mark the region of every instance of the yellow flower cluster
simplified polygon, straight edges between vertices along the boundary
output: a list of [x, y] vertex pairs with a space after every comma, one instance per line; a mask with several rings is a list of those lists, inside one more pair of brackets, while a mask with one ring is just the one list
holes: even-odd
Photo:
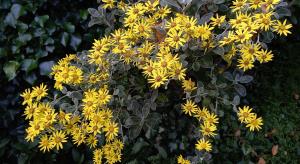
[[210, 142], [208, 139], [209, 137], [213, 137], [217, 134], [215, 132], [217, 129], [216, 123], [217, 124], [219, 119], [218, 118], [214, 113], [210, 113], [207, 108], [203, 107], [202, 109], [195, 104], [196, 103], [191, 100], [187, 100], [185, 104], [182, 105], [182, 109], [184, 113], [190, 116], [192, 116], [198, 119], [201, 124], [200, 127], [200, 131], [203, 137], [204, 138], [199, 139], [196, 144], [196, 149], [200, 151], [203, 150], [207, 151], [211, 151], [212, 149], [212, 147]]
[[77, 85], [81, 83], [83, 79], [83, 73], [81, 69], [75, 66], [70, 64], [72, 61], [76, 61], [79, 59], [75, 56], [77, 55], [67, 55], [67, 56], [59, 61], [58, 64], [53, 67], [52, 66], [52, 71], [51, 75], [54, 75], [55, 83], [54, 88], [61, 90], [63, 89], [63, 85], [61, 84], [73, 85]]
[[247, 127], [251, 130], [249, 131], [259, 130], [261, 129], [261, 125], [263, 125], [263, 121], [261, 117], [257, 117], [257, 115], [256, 114], [252, 112], [252, 108], [251, 108], [248, 106], [244, 106], [243, 108], [239, 108], [239, 110], [237, 114], [238, 116], [239, 121], [242, 123], [248, 124], [245, 126]]
[[[41, 100], [47, 96], [47, 85], [42, 84], [38, 87], [33, 87], [32, 90], [27, 88], [21, 95], [24, 99], [23, 104], [27, 105], [24, 112], [25, 119], [29, 120], [29, 126], [26, 130], [27, 135], [25, 140], [33, 142], [37, 138], [39, 141], [39, 149], [44, 152], [54, 149], [59, 150], [63, 148], [63, 144], [67, 142], [67, 138], [71, 138], [74, 144], [78, 146], [82, 144], [87, 144], [90, 148], [94, 148], [98, 147], [98, 140], [101, 135], [105, 133], [106, 143], [101, 149], [104, 154], [104, 157], [108, 163], [115, 163], [121, 160], [121, 151], [123, 148], [123, 143], [116, 138], [119, 130], [118, 124], [112, 120], [113, 116], [112, 111], [106, 106], [112, 96], [108, 94], [107, 86], [103, 86], [97, 90], [95, 89], [84, 91], [84, 97], [82, 101], [82, 106], [78, 109], [82, 111], [68, 112], [64, 109], [55, 110], [52, 104]], [[95, 156], [94, 158], [96, 163], [100, 163], [102, 158]], [[100, 150], [101, 148], [96, 149], [94, 154]]]
[[[226, 29], [223, 33], [227, 33], [225, 37], [219, 41], [219, 46], [229, 46], [231, 50], [223, 58], [230, 64], [233, 58], [233, 57], [239, 54], [238, 61], [238, 67], [245, 71], [250, 69], [254, 67], [254, 62], [257, 61], [260, 63], [265, 63], [271, 61], [273, 57], [273, 55], [271, 51], [263, 49], [260, 43], [260, 37], [262, 32], [270, 32], [272, 31], [282, 35], [286, 36], [291, 33], [289, 30], [292, 26], [291, 24], [287, 24], [285, 20], [282, 22], [276, 19], [274, 10], [276, 5], [280, 4], [280, 0], [264, 0], [260, 1], [256, 0], [234, 0], [230, 10], [235, 14], [235, 18], [229, 19], [228, 24], [229, 22], [230, 27]], [[218, 17], [211, 19], [213, 20], [212, 24], [215, 26], [221, 24], [218, 22], [225, 22], [224, 18]]]

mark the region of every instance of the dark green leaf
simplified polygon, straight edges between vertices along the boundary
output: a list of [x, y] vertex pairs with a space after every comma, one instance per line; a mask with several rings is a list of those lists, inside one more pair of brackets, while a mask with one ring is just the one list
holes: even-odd
[[80, 36], [72, 35], [71, 38], [70, 46], [75, 50], [77, 50], [77, 49], [81, 42], [82, 41]]
[[17, 69], [19, 68], [20, 64], [16, 61], [9, 61], [5, 63], [3, 69], [4, 73], [5, 71], [6, 77], [7, 77], [9, 81], [13, 79], [16, 75], [17, 73]]
[[17, 19], [21, 16], [26, 13], [26, 12], [23, 7], [24, 6], [22, 6], [19, 4], [13, 4], [11, 8], [11, 12], [15, 19]]
[[24, 59], [22, 62], [21, 70], [28, 72], [29, 72], [37, 67], [37, 61], [33, 59]]
[[52, 70], [52, 66], [54, 65], [54, 61], [44, 61], [46, 62], [42, 62], [39, 66], [40, 70], [40, 74], [43, 75], [49, 75], [50, 74]]
[[48, 15], [44, 15], [42, 16], [36, 16], [34, 19], [36, 23], [38, 23], [39, 26], [44, 27], [45, 22], [49, 19], [49, 16]]
[[60, 43], [65, 47], [66, 47], [69, 40], [69, 34], [65, 32], [64, 32], [61, 37]]

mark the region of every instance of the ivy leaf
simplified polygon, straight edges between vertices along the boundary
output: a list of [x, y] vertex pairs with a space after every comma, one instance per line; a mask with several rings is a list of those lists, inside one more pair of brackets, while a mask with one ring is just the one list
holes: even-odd
[[26, 12], [23, 7], [24, 6], [22, 6], [19, 4], [13, 4], [11, 8], [11, 11], [9, 12], [11, 12], [15, 19], [17, 19], [21, 16], [26, 13]]
[[49, 75], [50, 74], [52, 70], [52, 66], [54, 65], [54, 61], [44, 61], [46, 62], [42, 62], [39, 66], [40, 70], [40, 74], [43, 75]]
[[64, 31], [61, 37], [60, 43], [65, 47], [66, 47], [69, 40], [69, 34], [65, 32]]
[[71, 38], [70, 46], [76, 51], [81, 42], [82, 41], [80, 36], [74, 35], [72, 35]]
[[36, 16], [34, 19], [34, 20], [39, 26], [44, 27], [45, 22], [49, 19], [49, 16], [48, 15], [45, 15], [41, 16]]
[[28, 72], [29, 72], [36, 68], [37, 66], [37, 61], [33, 59], [24, 59], [22, 62], [21, 70]]
[[5, 73], [7, 78], [8, 78], [9, 81], [13, 79], [17, 74], [16, 72], [20, 65], [17, 61], [9, 61], [5, 63], [3, 69], [4, 73]]
[[15, 18], [12, 14], [13, 13], [8, 13], [5, 18], [4, 21], [4, 23], [14, 28], [16, 28], [17, 20]]

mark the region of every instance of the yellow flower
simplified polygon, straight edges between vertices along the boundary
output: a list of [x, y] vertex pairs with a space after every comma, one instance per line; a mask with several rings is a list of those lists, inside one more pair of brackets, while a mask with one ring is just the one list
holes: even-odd
[[154, 12], [155, 11], [157, 6], [159, 5], [159, 0], [150, 1], [150, 0], [145, 3], [145, 8], [147, 12]]
[[212, 148], [211, 143], [203, 138], [201, 139], [199, 139], [196, 144], [196, 149], [199, 151], [204, 150], [208, 152], [212, 150]]
[[98, 102], [99, 106], [102, 106], [107, 104], [110, 100], [112, 96], [108, 94], [110, 93], [109, 92], [107, 88], [108, 87], [102, 87], [104, 88], [100, 88], [98, 92], [98, 97], [97, 95], [98, 99]]
[[43, 117], [41, 118], [45, 124], [49, 124], [49, 125], [53, 124], [56, 120], [56, 115], [58, 114], [54, 112], [56, 111], [52, 110], [50, 111], [46, 111]]
[[95, 149], [93, 152], [93, 162], [96, 164], [102, 164], [103, 152], [101, 149]]
[[292, 26], [291, 24], [286, 24], [286, 18], [283, 22], [282, 24], [280, 21], [277, 21], [275, 25], [273, 25], [273, 27], [274, 29], [272, 30], [276, 32], [280, 35], [288, 36], [287, 35], [292, 33], [288, 30], [293, 27]]
[[52, 143], [54, 147], [58, 150], [63, 148], [63, 143], [67, 142], [67, 140], [65, 139], [67, 139], [64, 131], [55, 131], [57, 132], [53, 132], [52, 136], [50, 137], [51, 141], [51, 145]]
[[255, 56], [256, 56], [260, 53], [259, 49], [261, 48], [259, 44], [257, 43], [253, 44], [247, 43], [248, 44], [243, 44], [240, 51], [242, 56], [242, 58], [249, 58], [253, 60], [254, 60]]
[[142, 5], [144, 4], [138, 3], [134, 5], [129, 8], [125, 14], [129, 17], [135, 18], [136, 19], [141, 16], [146, 12], [146, 8]]
[[27, 117], [25, 117], [26, 121], [28, 119], [34, 118], [33, 117], [35, 114], [37, 110], [38, 104], [36, 103], [32, 103], [34, 104], [28, 105], [26, 107], [23, 115]]
[[170, 7], [169, 9], [166, 5], [165, 7], [158, 7], [158, 12], [157, 10], [154, 16], [155, 18], [159, 18], [163, 19], [170, 13], [171, 13]]
[[271, 13], [261, 14], [256, 14], [255, 16], [257, 20], [259, 26], [261, 30], [267, 31], [269, 30], [272, 25], [273, 27], [274, 22], [271, 18], [271, 16], [274, 14], [270, 12]]
[[37, 147], [39, 147], [41, 151], [46, 152], [46, 151], [50, 151], [54, 146], [51, 142], [50, 138], [46, 135], [42, 135], [40, 139], [39, 146]]
[[274, 6], [280, 3], [280, 0], [264, 0], [263, 3], [263, 5], [265, 5], [267, 10], [274, 9]]
[[218, 121], [219, 119], [216, 114], [212, 113], [207, 113], [206, 117], [204, 117], [204, 121], [208, 123], [209, 124], [215, 124], [220, 123]]
[[166, 21], [166, 25], [165, 28], [168, 29], [180, 30], [181, 26], [179, 19], [177, 19], [169, 18], [171, 19]]
[[209, 39], [210, 38], [212, 34], [211, 31], [213, 28], [214, 27], [209, 27], [209, 25], [207, 25], [206, 23], [202, 25], [198, 25], [195, 29], [194, 34], [195, 32], [195, 37], [197, 38], [201, 38], [203, 40]]
[[256, 114], [254, 118], [253, 116], [248, 122], [246, 126], [247, 127], [251, 130], [250, 131], [258, 130], [258, 132], [261, 128], [261, 125], [263, 125], [262, 121], [263, 121], [261, 117], [257, 118], [256, 119]]
[[220, 46], [223, 46], [231, 43], [235, 41], [235, 39], [236, 39], [234, 34], [233, 31], [229, 31], [227, 36], [223, 38], [223, 39], [219, 41]]
[[201, 109], [198, 107], [194, 115], [194, 117], [198, 119], [199, 120], [205, 119], [209, 113], [209, 112], [206, 107], [203, 107], [203, 109]]
[[40, 98], [42, 98], [48, 95], [47, 93], [48, 89], [47, 90], [47, 85], [44, 85], [43, 83], [38, 87], [33, 87], [32, 96], [33, 94], [34, 98], [35, 96], [38, 101], [42, 99]]
[[236, 32], [235, 39], [235, 40], [240, 42], [243, 43], [250, 40], [252, 36], [253, 35], [246, 30], [244, 29], [239, 29], [234, 32]]
[[78, 146], [86, 142], [85, 138], [86, 140], [86, 138], [85, 134], [80, 130], [78, 130], [80, 131], [75, 134], [73, 131], [72, 135], [73, 133], [72, 139], [73, 143]]
[[189, 80], [184, 80], [182, 83], [183, 88], [185, 92], [191, 92], [197, 89], [197, 87], [195, 87], [195, 82], [192, 81], [190, 77]]
[[60, 110], [57, 116], [58, 121], [63, 124], [64, 124], [70, 121], [71, 113], [65, 113], [64, 111]]
[[138, 35], [140, 37], [149, 38], [151, 34], [152, 30], [150, 24], [143, 19], [139, 21], [138, 21], [133, 28], [134, 33]]
[[262, 6], [262, 0], [249, 0], [250, 8], [255, 9], [261, 8]]
[[224, 22], [226, 17], [224, 16], [219, 17], [218, 13], [217, 15], [216, 13], [216, 17], [212, 17], [211, 19], [212, 23], [211, 21], [212, 26], [216, 26], [220, 27]]
[[106, 123], [103, 129], [104, 132], [106, 132], [105, 135], [107, 140], [110, 141], [114, 139], [118, 134], [119, 128], [118, 129], [118, 124], [113, 122], [110, 122]]
[[245, 71], [253, 68], [254, 67], [254, 63], [253, 65], [254, 61], [250, 58], [240, 58], [242, 59], [238, 59], [238, 64], [239, 62], [238, 67], [239, 68], [244, 70], [242, 71]]
[[186, 159], [184, 159], [182, 155], [181, 155], [177, 157], [177, 163], [180, 164], [190, 164], [190, 161]]
[[200, 126], [200, 130], [202, 133], [202, 135], [212, 137], [216, 135], [216, 133], [214, 131], [218, 130], [217, 129], [215, 125], [214, 124], [210, 124], [206, 122], [205, 122]]
[[127, 41], [121, 41], [117, 44], [119, 45], [117, 45], [113, 48], [112, 52], [116, 54], [122, 54], [126, 52], [130, 47], [126, 42]]
[[258, 53], [256, 57], [257, 59], [260, 63], [266, 63], [270, 61], [272, 61], [273, 56], [272, 51], [265, 50], [261, 50], [260, 53]]
[[89, 135], [87, 138], [87, 145], [91, 148], [95, 148], [98, 142], [98, 141], [97, 137], [93, 135]]
[[239, 107], [239, 110], [237, 114], [238, 116], [239, 121], [242, 123], [248, 123], [250, 119], [251, 120], [254, 116], [255, 118], [255, 114], [250, 112], [253, 111], [251, 110], [253, 109], [248, 106], [245, 106], [242, 108]]
[[195, 114], [196, 110], [197, 110], [197, 106], [193, 101], [189, 100], [187, 100], [187, 102], [185, 104], [181, 105], [181, 107], [184, 113], [190, 116], [193, 116], [191, 115]]
[[113, 0], [102, 0], [103, 4], [104, 2], [103, 8], [106, 8], [104, 9], [109, 8], [113, 8], [116, 6], [114, 5], [115, 1]]
[[170, 71], [171, 77], [175, 79], [181, 80], [185, 80], [184, 79], [186, 75], [186, 68], [183, 68], [182, 64], [178, 62], [174, 62], [172, 65], [172, 69]]
[[154, 62], [151, 60], [149, 60], [142, 69], [145, 70], [143, 72], [145, 76], [146, 77], [150, 77], [152, 75], [152, 71], [155, 69]]
[[29, 105], [33, 104], [32, 103], [32, 100], [34, 96], [32, 92], [31, 93], [30, 89], [26, 89], [21, 95], [22, 98], [23, 96], [24, 101], [23, 99], [22, 105], [28, 104]]
[[157, 68], [153, 70], [152, 73], [152, 74], [148, 80], [149, 83], [153, 85], [150, 86], [155, 89], [159, 88], [161, 85], [166, 84], [164, 83], [168, 80], [167, 77], [167, 73], [165, 69], [164, 69]]
[[234, 12], [242, 10], [245, 6], [247, 2], [247, 0], [235, 0], [234, 2], [233, 0], [233, 4], [230, 8], [232, 9], [232, 12]]
[[187, 41], [183, 38], [182, 33], [182, 31], [178, 31], [174, 29], [172, 29], [167, 33], [168, 37], [166, 39], [167, 42], [169, 42], [170, 46], [177, 49], [184, 45]]

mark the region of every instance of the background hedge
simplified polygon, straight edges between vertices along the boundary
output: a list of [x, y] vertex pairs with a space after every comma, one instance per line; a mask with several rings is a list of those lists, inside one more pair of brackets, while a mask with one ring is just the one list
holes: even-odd
[[[19, 93], [29, 86], [43, 82], [52, 83], [47, 76], [53, 63], [66, 54], [73, 53], [90, 48], [93, 39], [101, 36], [105, 31], [104, 27], [98, 25], [88, 28], [89, 17], [88, 8], [97, 8], [97, 1], [78, 0], [74, 1], [68, 0], [36, 0], [32, 1], [2, 0], [0, 4], [0, 16], [1, 20], [0, 25], [0, 87], [1, 91], [0, 98], [0, 153], [1, 163], [64, 163], [68, 162], [85, 163], [91, 160], [90, 152], [84, 147], [73, 147], [69, 145], [62, 151], [43, 154], [35, 148], [36, 143], [29, 144], [24, 141], [24, 117], [22, 117], [23, 108], [20, 103]], [[214, 152], [211, 160], [214, 163], [245, 163], [255, 163], [264, 161], [268, 163], [300, 163], [300, 157], [300, 84], [300, 71], [299, 67], [300, 59], [300, 0], [295, 0], [289, 3], [292, 13], [287, 13], [289, 20], [294, 23], [293, 34], [286, 38], [277, 39], [269, 46], [274, 50], [275, 58], [273, 62], [259, 67], [250, 73], [255, 76], [256, 82], [247, 87], [252, 95], [248, 95], [248, 101], [252, 104], [256, 105], [255, 108], [264, 119], [264, 124], [262, 132], [252, 134], [239, 129], [237, 124], [231, 121], [230, 117], [220, 120], [229, 127], [221, 127], [220, 140], [215, 140], [214, 144], [219, 147], [220, 152]], [[160, 134], [164, 146], [158, 148], [152, 145], [152, 141], [141, 137], [133, 145], [126, 145], [123, 158], [125, 162], [140, 163], [170, 163], [175, 161], [174, 157], [179, 152], [173, 152], [172, 142], [179, 138], [183, 140], [188, 133], [179, 130], [174, 134], [175, 129], [170, 129], [170, 119], [177, 119], [170, 115], [161, 124], [166, 130]], [[185, 152], [189, 152], [187, 147]]]

